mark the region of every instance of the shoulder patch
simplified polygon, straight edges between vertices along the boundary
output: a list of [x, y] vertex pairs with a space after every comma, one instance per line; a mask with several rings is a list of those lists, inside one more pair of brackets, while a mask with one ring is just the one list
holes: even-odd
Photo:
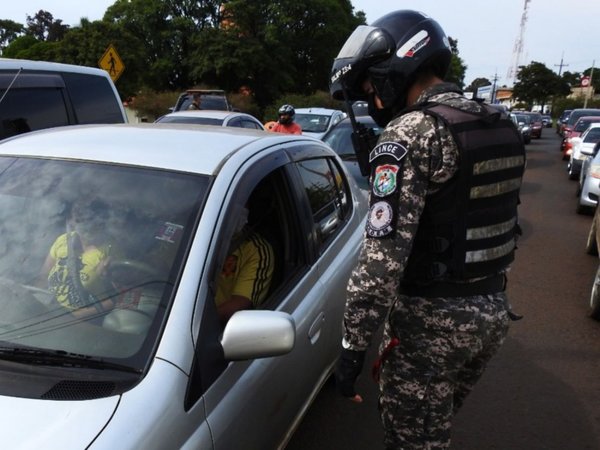
[[370, 152], [369, 157], [369, 162], [373, 161], [377, 158], [383, 156], [391, 156], [399, 162], [408, 152], [406, 148], [400, 144], [395, 142], [384, 142], [379, 144]]
[[393, 230], [392, 224], [393, 220], [393, 209], [389, 202], [383, 201], [378, 201], [371, 206], [368, 215], [366, 227], [367, 235], [371, 237], [383, 237], [389, 235]]
[[397, 174], [400, 168], [399, 166], [390, 164], [383, 164], [375, 168], [373, 182], [373, 194], [379, 197], [385, 197], [395, 192], [397, 185]]

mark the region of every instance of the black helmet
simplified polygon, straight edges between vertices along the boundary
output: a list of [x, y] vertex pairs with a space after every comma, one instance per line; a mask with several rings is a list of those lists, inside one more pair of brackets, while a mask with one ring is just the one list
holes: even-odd
[[[279, 123], [286, 124], [291, 123], [295, 115], [295, 111], [293, 107], [293, 106], [286, 104], [280, 107], [278, 111]], [[284, 116], [289, 116], [285, 118], [281, 117]]]
[[426, 62], [438, 77], [444, 78], [450, 64], [451, 54], [449, 42], [443, 30], [437, 22], [421, 12], [409, 10], [400, 10], [388, 14], [377, 20], [370, 26], [359, 26], [347, 40], [333, 64], [331, 77], [330, 92], [333, 97], [340, 100], [344, 98], [342, 88], [342, 83], [347, 91], [350, 101], [367, 99], [360, 85], [368, 75], [380, 100], [385, 108], [392, 108], [406, 96], [407, 89], [414, 80], [414, 75]]

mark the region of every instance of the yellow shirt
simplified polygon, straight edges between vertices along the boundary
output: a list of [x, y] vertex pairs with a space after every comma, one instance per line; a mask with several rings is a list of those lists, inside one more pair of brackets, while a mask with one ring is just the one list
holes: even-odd
[[252, 234], [231, 254], [227, 257], [218, 280], [216, 298], [217, 307], [235, 295], [246, 297], [251, 301], [254, 307], [259, 306], [268, 294], [272, 278], [274, 266], [274, 255], [270, 244], [257, 234]]
[[[76, 309], [87, 305], [86, 301], [79, 298], [82, 293], [78, 293], [69, 274], [67, 259], [68, 251], [67, 234], [65, 233], [56, 239], [49, 252], [50, 256], [54, 259], [55, 263], [49, 272], [48, 279], [49, 288], [55, 295], [59, 303], [70, 310]], [[83, 252], [77, 263], [80, 268], [80, 276], [81, 284], [87, 292], [101, 299], [103, 294], [110, 288], [106, 280], [101, 277], [96, 270], [99, 264], [111, 254], [111, 246], [107, 244]]]

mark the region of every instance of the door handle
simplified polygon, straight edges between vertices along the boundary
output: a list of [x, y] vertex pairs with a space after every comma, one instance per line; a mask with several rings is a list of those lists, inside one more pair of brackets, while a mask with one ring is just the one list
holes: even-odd
[[325, 317], [324, 313], [320, 312], [309, 328], [308, 335], [309, 339], [312, 344], [315, 344], [318, 339], [319, 339], [323, 322], [324, 324]]

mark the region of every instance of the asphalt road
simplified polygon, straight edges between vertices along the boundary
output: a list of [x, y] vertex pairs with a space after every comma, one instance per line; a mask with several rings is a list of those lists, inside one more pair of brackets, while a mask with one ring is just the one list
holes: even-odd
[[[525, 316], [522, 320], [512, 323], [508, 338], [465, 404], [454, 419], [452, 450], [569, 450], [600, 449], [600, 323], [587, 317], [590, 290], [599, 260], [585, 253], [585, 244], [592, 216], [576, 215], [576, 182], [568, 180], [565, 165], [558, 150], [560, 141], [553, 128], [545, 128], [541, 139], [535, 139], [527, 146], [528, 160], [521, 197], [520, 220], [524, 233], [520, 241], [515, 262], [509, 275], [509, 297], [515, 311]], [[286, 450], [337, 449], [351, 450], [356, 449], [374, 450], [382, 448], [382, 434], [377, 411], [377, 390], [366, 371], [357, 384], [366, 401], [359, 405], [337, 396], [332, 381], [327, 384], [311, 407]], [[369, 355], [371, 362], [376, 356], [373, 348]]]

